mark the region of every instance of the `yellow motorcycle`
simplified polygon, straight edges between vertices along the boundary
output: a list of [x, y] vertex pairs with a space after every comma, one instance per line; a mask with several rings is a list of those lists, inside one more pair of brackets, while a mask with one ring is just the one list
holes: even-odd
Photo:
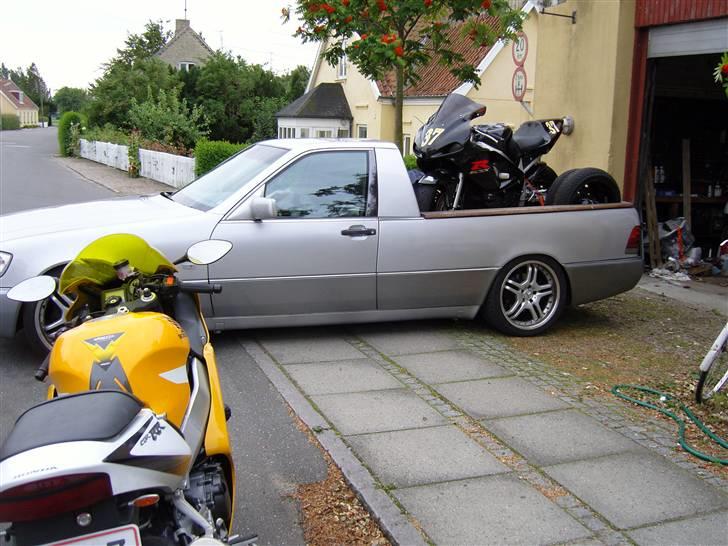
[[[62, 271], [58, 291], [74, 300], [66, 316], [72, 327], [58, 338], [35, 378], [49, 377], [48, 400], [22, 413], [0, 450], [0, 520], [11, 525], [1, 533], [18, 545], [31, 544], [186, 545], [253, 544], [257, 537], [231, 536], [235, 475], [227, 426], [228, 410], [224, 406], [214, 352], [196, 294], [220, 292], [221, 286], [184, 282], [177, 278], [175, 265], [188, 261], [201, 266], [220, 260], [233, 246], [227, 241], [203, 241], [190, 247], [185, 256], [172, 263], [138, 236], [116, 233], [92, 242]], [[25, 280], [7, 295], [19, 301], [41, 301], [56, 290], [55, 279], [43, 276]]]

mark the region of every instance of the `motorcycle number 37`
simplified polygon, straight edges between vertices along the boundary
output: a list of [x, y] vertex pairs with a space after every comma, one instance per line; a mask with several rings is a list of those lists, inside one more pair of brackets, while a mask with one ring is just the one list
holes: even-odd
[[445, 130], [444, 128], [429, 128], [425, 134], [423, 141], [423, 145], [427, 146], [432, 144]]
[[138, 528], [135, 524], [125, 526], [85, 535], [63, 540], [45, 545], [46, 546], [66, 546], [70, 545], [77, 546], [142, 546]]

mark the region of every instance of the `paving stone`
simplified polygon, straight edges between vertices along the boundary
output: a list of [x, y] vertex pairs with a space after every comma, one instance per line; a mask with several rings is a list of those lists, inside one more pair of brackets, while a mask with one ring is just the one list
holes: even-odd
[[312, 329], [302, 329], [291, 331], [265, 331], [258, 334], [258, 340], [280, 364], [292, 364], [308, 362], [316, 362], [339, 361], [365, 358], [364, 354], [339, 336]]
[[627, 533], [638, 545], [651, 545], [680, 544], [722, 546], [728, 543], [728, 512], [719, 512], [699, 517], [666, 523], [631, 531]]
[[410, 373], [426, 383], [440, 383], [512, 375], [513, 373], [468, 351], [445, 351], [435, 353], [397, 356], [395, 359], [398, 364], [407, 369]]
[[638, 445], [619, 434], [603, 426], [592, 418], [576, 410], [561, 411], [484, 421], [486, 428], [494, 433], [506, 443], [518, 451], [530, 461], [540, 465], [553, 464], [631, 450], [641, 449]]
[[612, 523], [615, 527], [623, 529], [656, 523], [663, 520], [712, 511], [728, 506], [728, 495], [687, 472], [661, 457], [643, 451], [638, 453], [630, 452], [594, 459], [543, 467], [543, 470]]
[[454, 426], [446, 426], [412, 430], [406, 430], [347, 437], [347, 440], [359, 457], [378, 477], [381, 483], [392, 484], [398, 488], [507, 472], [508, 468]]
[[388, 390], [341, 394], [317, 395], [311, 398], [324, 416], [329, 419], [340, 433], [347, 435], [425, 427], [446, 424], [446, 419], [413, 393], [404, 389], [392, 389]]
[[309, 363], [284, 366], [285, 369], [307, 395], [312, 395], [390, 389], [391, 388], [402, 388], [402, 384], [382, 369], [374, 362], [368, 359], [358, 359], [327, 363]]
[[357, 328], [357, 335], [381, 352], [389, 356], [450, 350], [459, 348], [459, 343], [455, 337], [443, 332], [441, 327], [437, 328], [428, 325], [415, 322], [407, 322], [409, 323], [376, 325]]
[[432, 386], [444, 396], [475, 418], [490, 418], [511, 416], [565, 408], [569, 408], [568, 405], [539, 388], [520, 378], [514, 377], [506, 377], [436, 385]]
[[549, 544], [590, 537], [591, 533], [551, 501], [512, 475], [500, 475], [396, 490], [392, 493], [420, 523], [422, 527], [436, 544], [451, 545], [499, 544]]

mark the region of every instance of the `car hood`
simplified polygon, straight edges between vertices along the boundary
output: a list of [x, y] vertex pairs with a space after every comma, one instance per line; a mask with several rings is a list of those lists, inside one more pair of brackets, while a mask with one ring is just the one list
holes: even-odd
[[145, 222], [165, 221], [176, 218], [199, 216], [205, 213], [182, 205], [160, 195], [126, 197], [36, 209], [0, 216], [0, 238], [2, 242], [79, 230], [86, 230], [95, 226], [102, 227], [114, 226], [116, 231], [123, 230], [123, 226]]

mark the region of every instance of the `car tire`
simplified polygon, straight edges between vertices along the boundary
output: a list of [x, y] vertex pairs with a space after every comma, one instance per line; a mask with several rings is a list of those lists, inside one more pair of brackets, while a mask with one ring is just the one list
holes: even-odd
[[545, 256], [525, 256], [513, 260], [500, 269], [491, 287], [481, 312], [487, 323], [504, 334], [521, 337], [539, 335], [551, 327], [558, 319], [566, 306], [568, 298], [568, 286], [566, 277], [560, 265], [554, 260]]
[[621, 199], [620, 190], [614, 178], [605, 171], [594, 168], [584, 168], [561, 174], [563, 178], [557, 186], [558, 177], [547, 194], [547, 204], [560, 205], [573, 205], [618, 203]]
[[[56, 291], [50, 297], [38, 302], [24, 304], [21, 311], [25, 338], [33, 351], [42, 356], [48, 353], [52, 347], [55, 338], [60, 332], [65, 323], [63, 319], [66, 311], [72, 302], [68, 297], [62, 296]], [[46, 272], [45, 274], [58, 279], [63, 269], [63, 265]]]

